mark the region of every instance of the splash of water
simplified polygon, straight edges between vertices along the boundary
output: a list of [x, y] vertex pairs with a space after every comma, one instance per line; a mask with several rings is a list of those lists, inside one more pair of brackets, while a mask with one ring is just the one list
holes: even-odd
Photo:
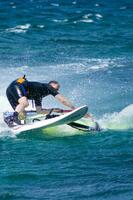
[[100, 125], [105, 129], [118, 130], [132, 130], [133, 128], [133, 104], [128, 105], [130, 106], [125, 107], [122, 111], [118, 113], [116, 112], [112, 114], [105, 114], [102, 119], [99, 120]]

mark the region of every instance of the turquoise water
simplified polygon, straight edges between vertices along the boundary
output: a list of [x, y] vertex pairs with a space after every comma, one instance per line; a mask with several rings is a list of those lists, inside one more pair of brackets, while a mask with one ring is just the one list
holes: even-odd
[[[133, 180], [132, 173], [133, 153], [132, 149], [133, 141], [133, 106], [132, 102], [133, 86], [133, 40], [133, 28], [132, 24], [133, 12], [133, 4], [131, 0], [108, 1], [66, 0], [59, 1], [45, 0], [26, 0], [22, 1], [16, 0], [11, 1], [0, 0], [0, 70], [1, 74], [0, 97], [0, 200], [41, 200], [45, 199], [60, 200], [72, 199], [111, 200], [131, 200], [133, 195]], [[26, 134], [13, 135], [3, 122], [2, 113], [7, 110], [11, 110], [10, 106], [6, 98], [5, 93], [6, 88], [10, 82], [25, 73], [28, 79], [45, 82], [54, 79], [58, 80], [61, 84], [61, 93], [68, 97], [77, 106], [87, 104], [90, 112], [94, 115], [104, 130], [100, 133], [81, 133], [71, 129], [66, 126], [61, 128], [44, 132], [45, 133], [38, 132]], [[47, 107], [59, 107], [60, 105], [51, 97], [44, 99], [43, 105]]]
[[1, 157], [1, 161], [0, 165], [1, 169], [1, 199], [80, 199], [132, 199], [133, 192], [132, 171], [132, 158], [133, 154], [132, 149], [132, 144], [133, 140], [132, 133], [121, 133], [117, 134], [110, 132], [111, 133], [98, 134], [86, 136], [77, 136], [61, 138], [54, 138], [50, 139], [42, 138], [42, 136], [34, 138], [34, 136], [14, 139], [5, 139], [0, 142]]

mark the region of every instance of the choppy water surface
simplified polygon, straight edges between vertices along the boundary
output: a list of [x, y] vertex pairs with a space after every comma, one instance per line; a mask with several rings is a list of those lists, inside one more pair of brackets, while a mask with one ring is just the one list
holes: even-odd
[[[11, 1], [0, 0], [0, 70], [1, 74], [0, 95], [0, 184], [0, 199], [26, 200], [27, 199], [35, 200], [50, 199], [54, 200], [67, 199], [91, 199], [128, 200], [132, 199], [133, 193], [133, 179], [132, 174], [133, 152], [132, 148], [133, 144], [133, 100], [132, 96], [133, 92], [133, 59], [132, 55], [133, 49], [133, 29], [132, 25], [133, 11], [133, 4], [131, 0], [108, 1], [89, 1], [85, 0], [67, 1], [26, 0], [22, 1], [16, 0]], [[87, 104], [90, 112], [95, 115], [101, 126], [106, 130], [99, 133], [80, 134], [77, 130], [70, 133], [69, 128], [59, 130], [55, 128], [55, 132], [43, 134], [38, 132], [34, 134], [23, 134], [16, 136], [9, 131], [2, 120], [2, 112], [11, 109], [6, 99], [5, 92], [6, 88], [10, 82], [25, 73], [29, 80], [35, 80], [44, 82], [53, 79], [58, 80], [61, 84], [61, 92], [73, 101], [76, 106]], [[51, 98], [48, 98], [43, 102], [46, 107], [60, 106]]]

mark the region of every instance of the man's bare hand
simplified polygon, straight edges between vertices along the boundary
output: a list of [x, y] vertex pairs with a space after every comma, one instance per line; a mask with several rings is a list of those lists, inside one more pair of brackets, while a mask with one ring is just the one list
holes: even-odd
[[94, 121], [94, 119], [92, 115], [91, 114], [87, 114], [86, 113], [85, 118], [91, 118], [92, 121]]

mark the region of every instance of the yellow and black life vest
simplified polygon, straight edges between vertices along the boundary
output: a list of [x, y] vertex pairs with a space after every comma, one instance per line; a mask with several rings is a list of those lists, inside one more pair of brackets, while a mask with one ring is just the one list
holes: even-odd
[[17, 79], [16, 82], [18, 84], [24, 87], [28, 95], [29, 93], [29, 91], [28, 82], [25, 75], [24, 76]]
[[27, 81], [25, 74], [24, 76], [17, 79], [16, 81], [18, 84], [22, 84], [26, 81]]

